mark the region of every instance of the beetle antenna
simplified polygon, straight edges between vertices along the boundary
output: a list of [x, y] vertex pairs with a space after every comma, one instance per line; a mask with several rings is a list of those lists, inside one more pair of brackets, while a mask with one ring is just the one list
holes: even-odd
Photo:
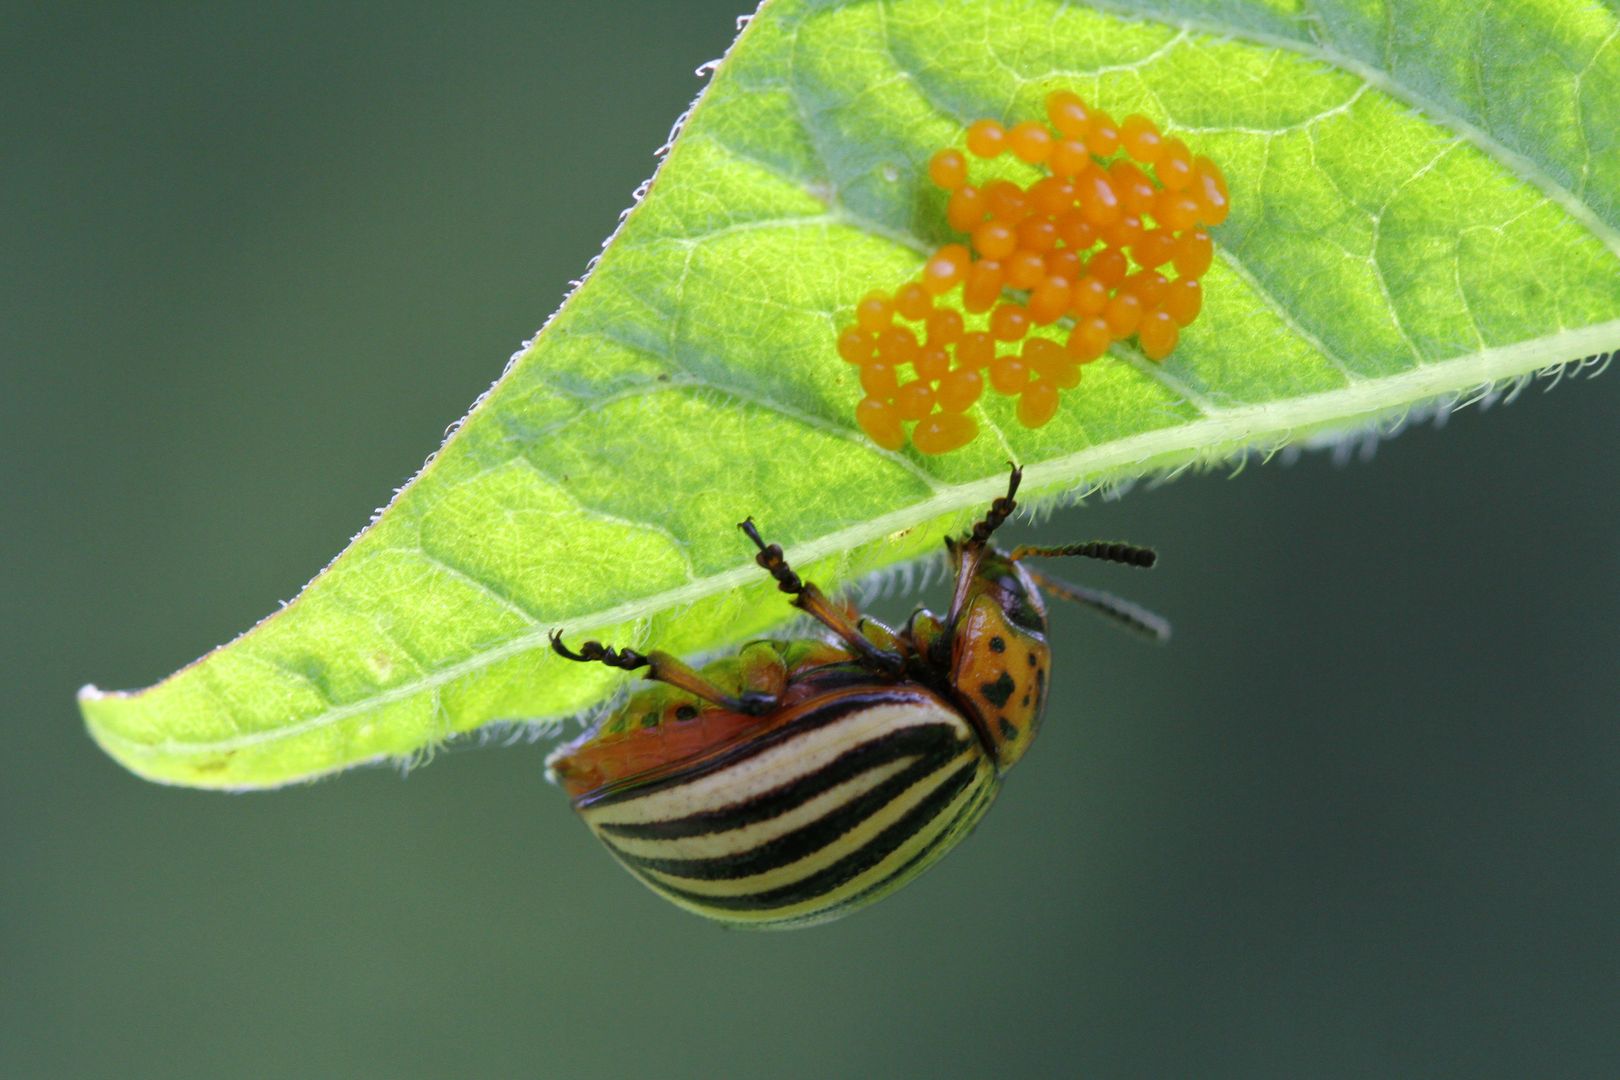
[[1053, 595], [1091, 609], [1117, 622], [1125, 628], [1160, 644], [1167, 643], [1171, 635], [1171, 626], [1166, 619], [1140, 606], [1109, 593], [1065, 582], [1026, 568], [1025, 572], [1045, 591]]
[[1082, 557], [1142, 568], [1150, 568], [1156, 564], [1157, 554], [1152, 548], [1121, 542], [1099, 541], [1089, 541], [1081, 543], [1051, 547], [1021, 546], [1013, 550], [1009, 557], [1014, 562], [1031, 557]]

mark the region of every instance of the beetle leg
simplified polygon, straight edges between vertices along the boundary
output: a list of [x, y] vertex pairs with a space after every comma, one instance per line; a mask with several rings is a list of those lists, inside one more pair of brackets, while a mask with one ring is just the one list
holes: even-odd
[[961, 541], [947, 540], [948, 548], [958, 561], [955, 587], [946, 625], [954, 627], [966, 603], [968, 593], [989, 538], [1017, 508], [1015, 497], [1021, 481], [1022, 471], [1020, 467], [1012, 465], [1007, 494], [994, 500], [984, 518], [976, 523], [966, 539]]
[[1157, 556], [1154, 549], [1122, 542], [1090, 541], [1081, 543], [1053, 547], [1021, 546], [1013, 550], [1008, 557], [1014, 562], [1031, 557], [1083, 557], [1149, 569], [1155, 564]]
[[779, 702], [774, 694], [746, 690], [741, 696], [730, 695], [700, 673], [668, 653], [657, 650], [644, 654], [628, 648], [616, 649], [592, 640], [583, 643], [577, 653], [562, 643], [561, 631], [553, 630], [549, 636], [553, 651], [564, 658], [580, 662], [600, 662], [607, 666], [628, 671], [649, 668], [644, 678], [669, 684], [730, 711], [751, 715], [759, 715], [773, 710]]
[[863, 634], [845, 611], [831, 601], [812, 583], [802, 581], [785, 560], [780, 545], [765, 543], [750, 517], [738, 525], [760, 550], [755, 562], [769, 572], [776, 581], [779, 589], [793, 597], [792, 603], [825, 625], [858, 655], [863, 663], [883, 673], [898, 676], [903, 670], [904, 659], [897, 653], [880, 648]]
[[1126, 628], [1160, 643], [1168, 642], [1171, 634], [1170, 624], [1162, 617], [1148, 610], [1109, 593], [1061, 581], [1039, 572], [1026, 569], [1026, 573], [1045, 591], [1060, 598], [1088, 607], [1123, 624]]

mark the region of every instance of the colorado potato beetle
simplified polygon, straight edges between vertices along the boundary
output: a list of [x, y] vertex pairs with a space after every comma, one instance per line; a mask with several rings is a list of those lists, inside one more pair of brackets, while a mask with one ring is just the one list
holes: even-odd
[[698, 670], [659, 650], [644, 654], [587, 641], [575, 652], [553, 631], [551, 647], [566, 659], [646, 672], [658, 685], [635, 692], [593, 731], [552, 755], [547, 764], [586, 823], [617, 859], [651, 888], [683, 908], [723, 923], [756, 928], [792, 928], [834, 919], [887, 895], [917, 876], [965, 836], [988, 809], [1004, 773], [1024, 755], [1037, 732], [1048, 694], [1051, 657], [1042, 591], [1080, 603], [1160, 641], [1169, 635], [1163, 619], [1106, 593], [1057, 581], [1024, 565], [1030, 557], [1080, 556], [1139, 567], [1154, 565], [1151, 549], [1112, 541], [998, 550], [989, 538], [1014, 510], [1022, 471], [1014, 467], [1007, 490], [963, 539], [945, 541], [956, 579], [946, 617], [919, 608], [898, 632], [831, 599], [791, 570], [779, 546], [765, 543], [751, 518], [739, 526], [759, 550], [756, 559], [798, 608], [825, 626], [826, 637], [757, 641]]

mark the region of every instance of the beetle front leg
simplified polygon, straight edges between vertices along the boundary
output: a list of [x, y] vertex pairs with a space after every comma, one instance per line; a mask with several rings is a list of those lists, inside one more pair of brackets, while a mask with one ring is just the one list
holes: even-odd
[[628, 648], [616, 649], [594, 640], [584, 642], [577, 653], [562, 642], [561, 630], [554, 630], [548, 635], [553, 651], [566, 659], [581, 662], [598, 662], [610, 667], [628, 671], [647, 668], [645, 679], [663, 682], [730, 711], [751, 715], [761, 715], [774, 709], [779, 702], [775, 695], [749, 690], [738, 696], [733, 696], [670, 654], [657, 650], [644, 654]]
[[955, 627], [965, 607], [969, 590], [990, 537], [1017, 508], [1016, 495], [1022, 479], [1022, 468], [1012, 464], [1006, 494], [995, 499], [984, 517], [974, 525], [966, 539], [957, 541], [947, 538], [946, 543], [948, 549], [957, 561], [957, 574], [946, 625]]
[[755, 562], [770, 573], [777, 582], [779, 589], [793, 597], [792, 603], [822, 623], [850, 647], [867, 666], [889, 676], [899, 676], [903, 670], [904, 660], [900, 654], [880, 648], [864, 635], [846, 613], [833, 603], [812, 583], [802, 581], [787, 563], [779, 545], [765, 543], [750, 517], [738, 525], [760, 550]]

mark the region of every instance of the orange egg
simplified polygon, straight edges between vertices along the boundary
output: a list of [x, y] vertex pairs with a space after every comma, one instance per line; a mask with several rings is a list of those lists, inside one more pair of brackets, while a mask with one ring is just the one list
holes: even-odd
[[1028, 290], [1033, 288], [1045, 279], [1046, 273], [1044, 260], [1038, 252], [1024, 250], [1018, 250], [1006, 260], [1006, 284], [1012, 288]]
[[1108, 157], [1118, 152], [1121, 144], [1121, 133], [1111, 117], [1105, 112], [1099, 110], [1093, 112], [1089, 129], [1085, 137], [1085, 145], [1090, 152], [1098, 157]]
[[1144, 312], [1144, 307], [1140, 299], [1133, 294], [1123, 292], [1115, 295], [1106, 306], [1103, 315], [1112, 336], [1117, 340], [1125, 338], [1135, 332]]
[[1000, 154], [1006, 147], [1006, 129], [994, 120], [982, 119], [970, 125], [966, 133], [966, 144], [969, 151], [975, 155], [984, 158], [992, 158]]
[[936, 400], [936, 391], [922, 380], [914, 380], [899, 387], [894, 398], [894, 407], [899, 418], [903, 420], [919, 420], [931, 413]]
[[1169, 138], [1164, 140], [1160, 156], [1155, 167], [1155, 171], [1161, 183], [1170, 191], [1181, 191], [1188, 187], [1192, 178], [1192, 156], [1186, 144], [1178, 138]]
[[991, 216], [1014, 225], [1032, 210], [1029, 198], [1025, 191], [1016, 184], [1006, 180], [996, 180], [986, 185], [984, 189], [987, 209]]
[[1012, 395], [1021, 392], [1029, 379], [1029, 369], [1019, 355], [1005, 354], [996, 357], [989, 367], [991, 385], [999, 394]]
[[1191, 228], [1198, 222], [1199, 204], [1195, 198], [1184, 191], [1173, 191], [1168, 189], [1160, 192], [1156, 198], [1152, 216], [1163, 226], [1173, 231], [1180, 232]]
[[933, 155], [928, 166], [928, 172], [931, 179], [936, 185], [947, 190], [956, 190], [965, 184], [967, 176], [967, 164], [966, 159], [961, 152], [954, 149], [942, 149]]
[[972, 441], [978, 432], [978, 425], [972, 418], [960, 413], [941, 413], [929, 417], [918, 423], [912, 434], [912, 442], [919, 452], [930, 455], [943, 454], [959, 448]]
[[1105, 226], [1117, 220], [1123, 213], [1119, 196], [1106, 172], [1093, 165], [1075, 179], [1081, 212], [1088, 223], [1095, 227]]
[[949, 345], [960, 339], [964, 331], [964, 322], [962, 314], [950, 308], [936, 308], [928, 314], [925, 324], [927, 344], [932, 345]]
[[1005, 273], [1000, 261], [984, 258], [974, 263], [968, 273], [963, 289], [963, 305], [966, 311], [972, 313], [982, 313], [989, 310], [1001, 296]]
[[1095, 276], [1087, 274], [1078, 281], [1071, 292], [1073, 310], [1081, 316], [1101, 313], [1110, 295], [1109, 286]]
[[867, 295], [856, 305], [856, 316], [857, 324], [861, 329], [874, 333], [890, 325], [894, 315], [894, 308], [891, 298], [881, 293], [874, 292]]
[[1024, 251], [1039, 253], [1044, 253], [1052, 248], [1057, 242], [1057, 228], [1050, 218], [1031, 215], [1018, 224], [1016, 231], [1018, 248]]
[[1032, 429], [1042, 427], [1054, 417], [1059, 405], [1059, 394], [1057, 388], [1050, 383], [1042, 380], [1038, 380], [1029, 384], [1020, 395], [1016, 412], [1018, 420], [1024, 426]]
[[1071, 388], [1078, 384], [1080, 377], [1079, 364], [1064, 348], [1053, 341], [1043, 338], [1032, 338], [1024, 345], [1023, 360], [1035, 375], [1061, 389]]
[[1066, 343], [1066, 352], [1079, 363], [1086, 363], [1096, 360], [1106, 352], [1113, 339], [1108, 323], [1101, 315], [1090, 315], [1078, 320]]
[[980, 189], [970, 185], [965, 185], [953, 191], [947, 201], [946, 210], [947, 222], [955, 232], [967, 232], [983, 220], [987, 212], [986, 200]]
[[990, 334], [998, 340], [1007, 342], [1021, 340], [1027, 333], [1031, 324], [1029, 313], [1023, 306], [1015, 303], [1002, 303], [992, 312], [990, 320]]
[[874, 362], [863, 366], [860, 375], [860, 381], [863, 389], [869, 397], [887, 401], [892, 400], [898, 389], [898, 380], [894, 367], [888, 364]]
[[1023, 345], [1021, 353], [1025, 363], [1037, 374], [1043, 374], [1054, 366], [1060, 366], [1070, 362], [1063, 352], [1062, 346], [1048, 338], [1031, 336]]
[[1143, 171], [1124, 158], [1119, 158], [1109, 164], [1108, 173], [1120, 195], [1122, 204], [1128, 214], [1137, 216], [1151, 211], [1158, 188]]
[[1121, 137], [1124, 148], [1130, 156], [1147, 165], [1156, 163], [1161, 152], [1163, 139], [1156, 125], [1148, 118], [1139, 114], [1131, 114], [1125, 118], [1120, 127]]
[[1091, 153], [1084, 142], [1076, 139], [1064, 139], [1054, 144], [1048, 160], [1048, 165], [1055, 177], [1071, 177], [1079, 173], [1092, 164]]
[[911, 329], [901, 326], [891, 325], [878, 333], [876, 353], [879, 361], [887, 364], [898, 365], [909, 363], [915, 360], [920, 350], [920, 346], [915, 334]]
[[1104, 227], [1101, 231], [1101, 238], [1108, 246], [1126, 248], [1135, 243], [1145, 231], [1142, 219], [1134, 214], [1127, 213], [1112, 224]]
[[983, 391], [984, 379], [978, 370], [971, 368], [957, 368], [944, 376], [940, 381], [937, 393], [937, 400], [940, 408], [947, 413], [965, 411], [978, 401]]
[[1141, 238], [1130, 248], [1130, 254], [1137, 265], [1146, 269], [1156, 269], [1171, 261], [1178, 249], [1180, 242], [1176, 235], [1167, 229], [1160, 228], [1145, 231]]
[[933, 298], [920, 282], [911, 282], [900, 287], [896, 292], [894, 298], [895, 311], [902, 317], [911, 321], [922, 321], [933, 308]]
[[1000, 260], [1009, 256], [1018, 248], [1016, 230], [1004, 220], [997, 218], [992, 218], [975, 227], [972, 233], [973, 248], [985, 259]]
[[890, 403], [867, 397], [856, 406], [856, 419], [858, 424], [875, 443], [888, 450], [897, 450], [905, 443], [905, 436], [898, 413]]
[[1137, 329], [1138, 342], [1144, 354], [1153, 361], [1163, 361], [1171, 352], [1177, 343], [1179, 331], [1176, 323], [1167, 312], [1160, 310], [1149, 312], [1143, 317]]
[[1018, 158], [1030, 163], [1037, 164], [1046, 161], [1051, 153], [1053, 142], [1051, 133], [1046, 126], [1036, 121], [1025, 121], [1017, 124], [1008, 131], [1006, 141], [1008, 146]]
[[1096, 229], [1087, 219], [1083, 211], [1077, 208], [1059, 216], [1055, 223], [1059, 239], [1069, 248], [1077, 252], [1082, 252], [1093, 246], [1096, 240]]
[[926, 263], [921, 280], [924, 287], [929, 293], [937, 296], [949, 291], [966, 278], [971, 261], [971, 256], [967, 248], [960, 244], [948, 244], [941, 247]]
[[962, 369], [976, 369], [988, 366], [994, 358], [996, 349], [995, 341], [988, 332], [981, 331], [972, 331], [964, 334], [956, 346], [956, 359]]
[[1128, 265], [1124, 254], [1116, 248], [1105, 248], [1091, 257], [1086, 266], [1087, 274], [1102, 282], [1109, 289], [1117, 288], [1126, 276]]
[[1120, 286], [1121, 292], [1129, 292], [1137, 296], [1145, 308], [1150, 309], [1156, 307], [1166, 292], [1168, 280], [1163, 274], [1150, 270], [1144, 270], [1128, 276]]
[[1058, 176], [1043, 176], [1025, 191], [1029, 199], [1029, 207], [1037, 214], [1053, 217], [1074, 206], [1074, 186], [1067, 180], [1059, 180]]
[[1211, 160], [1206, 157], [1196, 157], [1194, 161], [1194, 170], [1190, 191], [1199, 204], [1200, 219], [1207, 225], [1218, 225], [1226, 219], [1230, 208], [1224, 178]]
[[1090, 112], [1078, 95], [1066, 90], [1058, 90], [1049, 94], [1046, 100], [1046, 111], [1053, 127], [1066, 139], [1077, 140], [1084, 138], [1089, 122]]
[[1192, 323], [1200, 313], [1202, 302], [1202, 287], [1196, 279], [1181, 278], [1170, 283], [1160, 304], [1161, 308], [1178, 324], [1183, 327]]
[[947, 345], [930, 345], [922, 347], [913, 363], [913, 368], [919, 379], [931, 382], [941, 379], [950, 369], [951, 355]]
[[1047, 277], [1060, 277], [1070, 281], [1077, 280], [1081, 275], [1084, 262], [1080, 255], [1065, 246], [1048, 252], [1044, 258]]
[[837, 350], [842, 359], [850, 363], [861, 364], [875, 357], [875, 338], [871, 333], [863, 330], [857, 326], [851, 326], [839, 333], [837, 340]]
[[1193, 230], [1181, 238], [1174, 249], [1173, 258], [1176, 271], [1182, 278], [1201, 278], [1211, 265], [1213, 254], [1213, 244], [1209, 234], [1201, 230]]
[[1032, 291], [1029, 306], [1030, 318], [1039, 325], [1049, 325], [1065, 314], [1072, 302], [1072, 287], [1067, 279], [1060, 277], [1045, 277]]

